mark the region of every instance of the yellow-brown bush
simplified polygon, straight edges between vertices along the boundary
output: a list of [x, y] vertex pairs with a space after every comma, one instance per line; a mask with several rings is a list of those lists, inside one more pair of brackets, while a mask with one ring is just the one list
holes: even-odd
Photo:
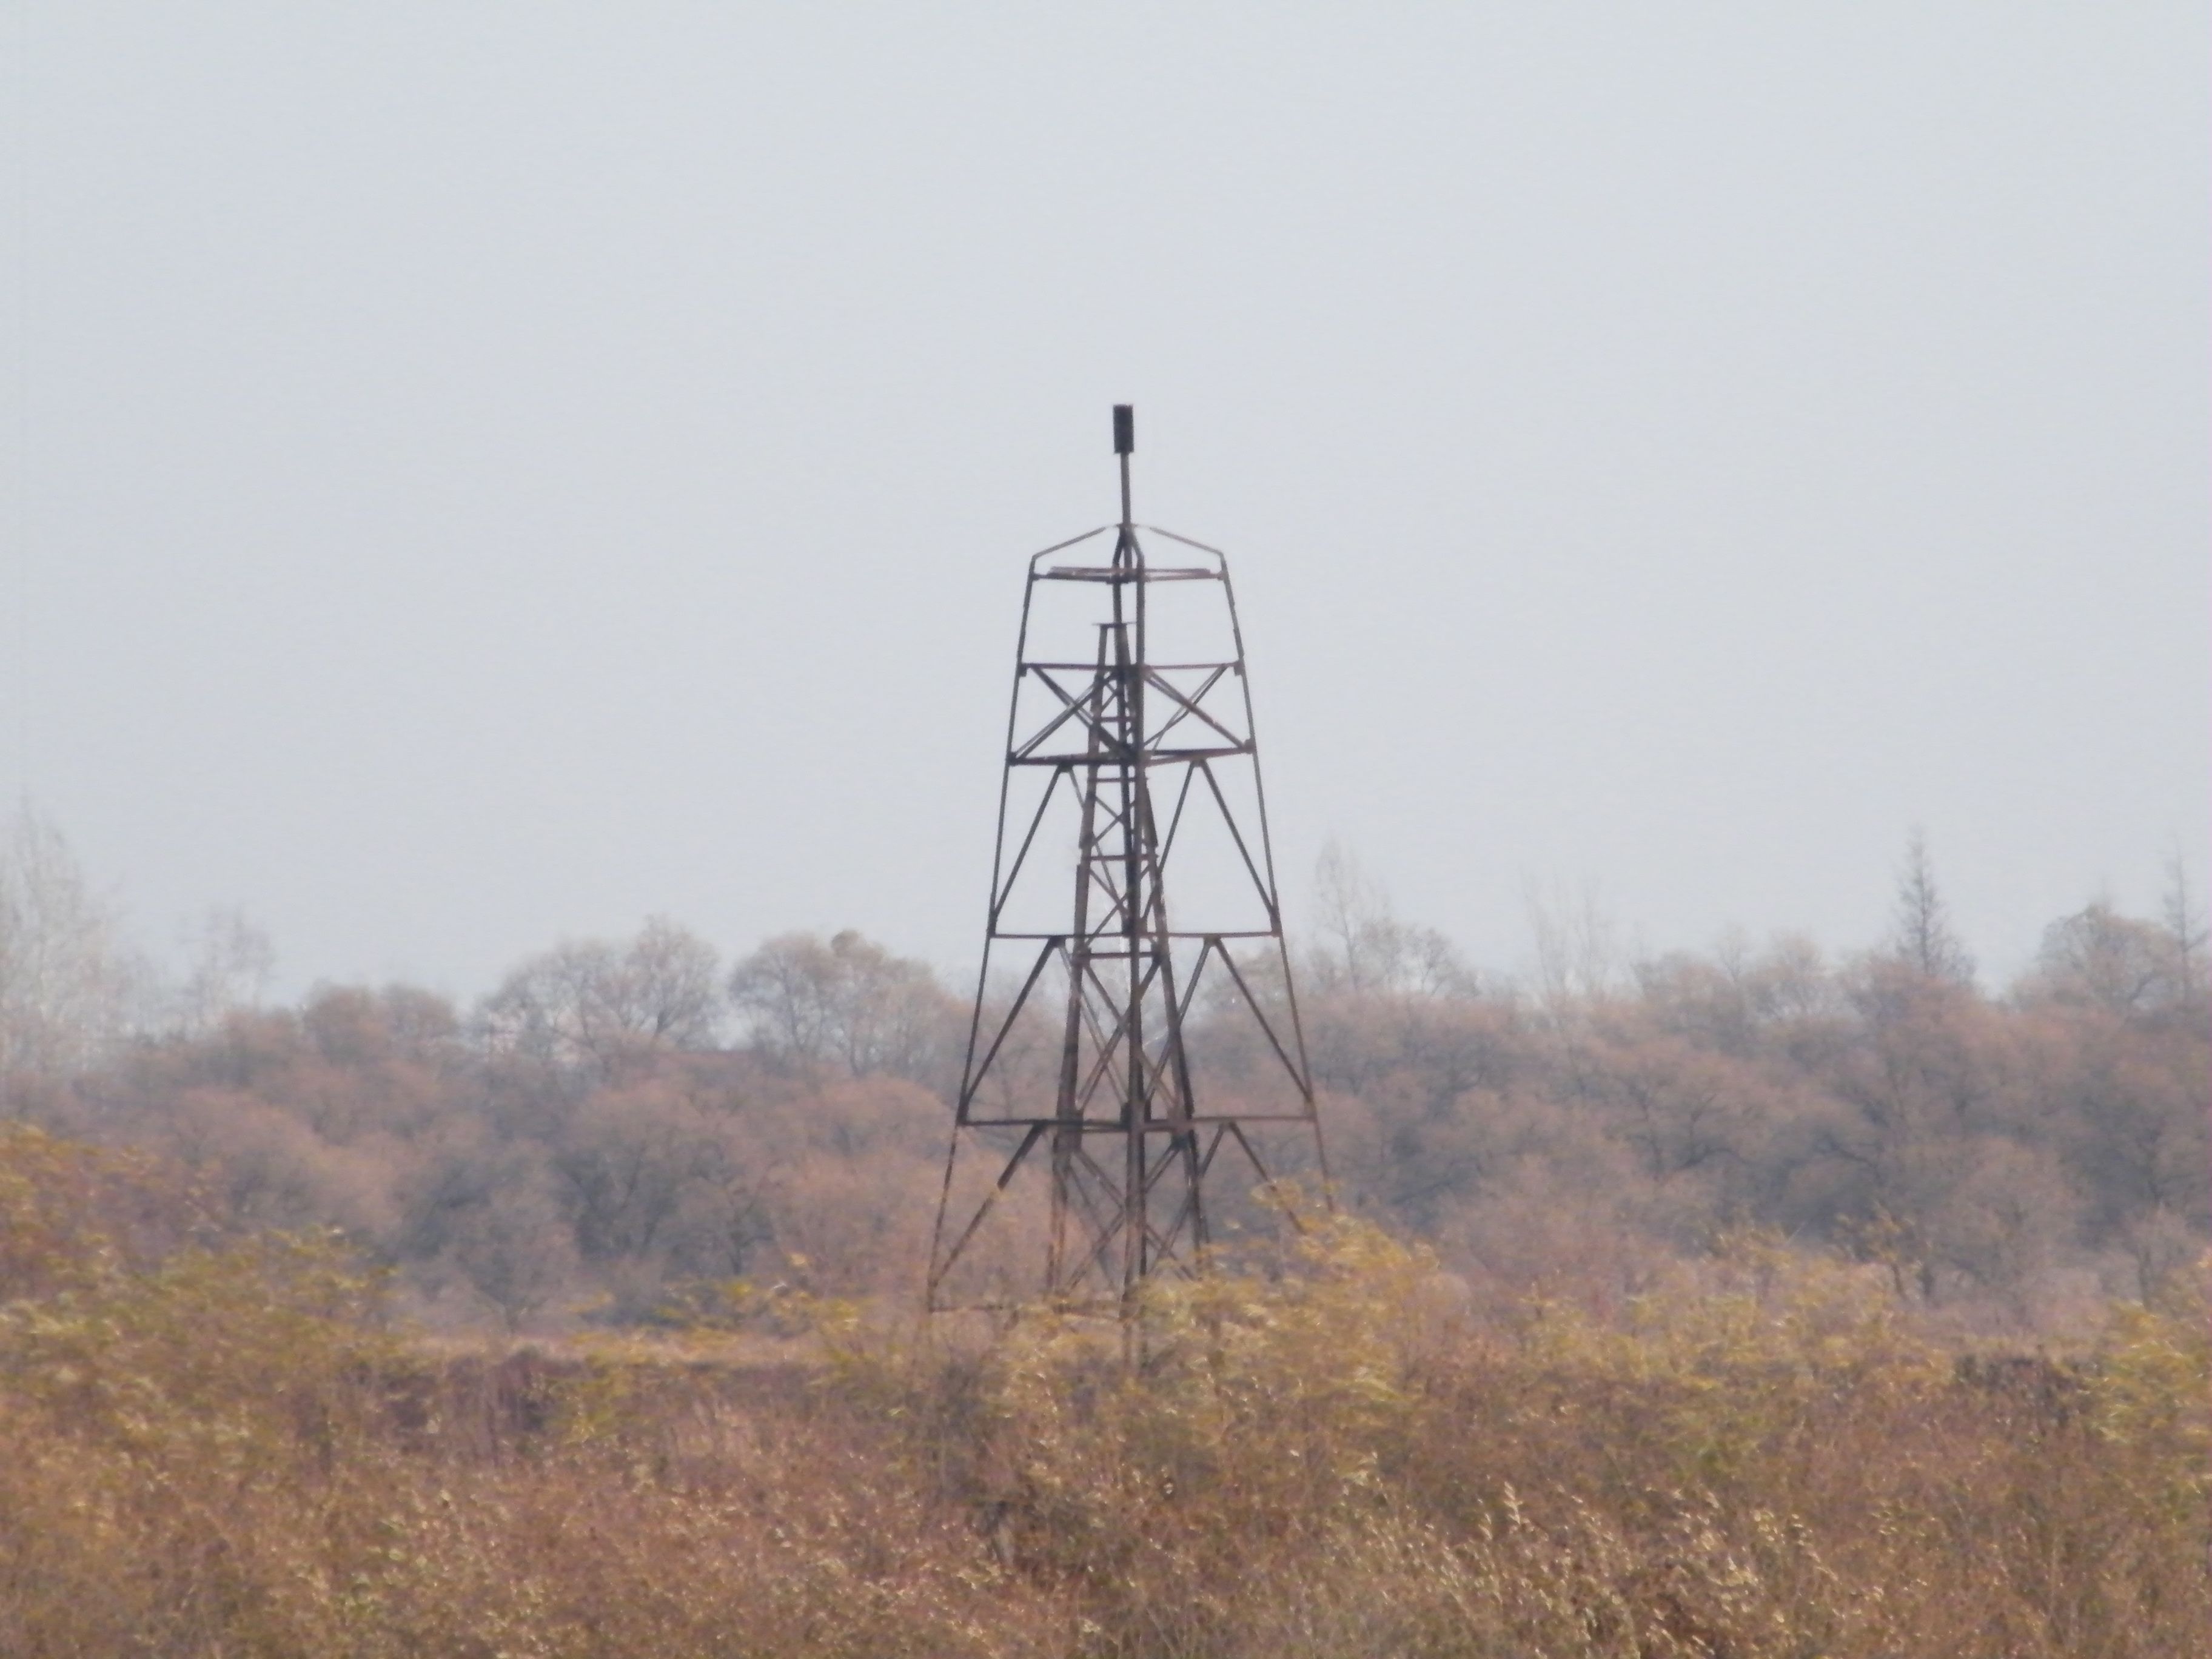
[[1480, 1314], [1426, 1256], [1353, 1221], [1318, 1217], [1277, 1257], [1156, 1291], [1138, 1338], [1041, 1312], [972, 1343], [900, 1341], [896, 1321], [825, 1304], [803, 1355], [740, 1359], [727, 1334], [506, 1359], [444, 1352], [379, 1328], [375, 1290], [325, 1239], [222, 1236], [198, 1224], [152, 1166], [9, 1130], [0, 1146], [0, 1650], [13, 1655], [1299, 1655], [1729, 1656], [1735, 1659], [1923, 1654], [2120, 1659], [2198, 1652], [2212, 1615], [2207, 1568], [2208, 1363], [2202, 1274], [2116, 1314], [2101, 1340], [2073, 1354], [1962, 1354], [1918, 1327], [1885, 1274], [1741, 1237], [1608, 1320], [1568, 1296]]

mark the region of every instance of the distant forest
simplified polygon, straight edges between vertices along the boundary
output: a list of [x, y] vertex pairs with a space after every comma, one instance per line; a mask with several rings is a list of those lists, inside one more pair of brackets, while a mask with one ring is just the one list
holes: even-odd
[[[1618, 962], [1572, 918], [1541, 922], [1534, 982], [1508, 983], [1468, 969], [1438, 934], [1401, 921], [1341, 857], [1323, 860], [1319, 927], [1294, 957], [1338, 1203], [1432, 1249], [1475, 1298], [1546, 1289], [1603, 1303], [1633, 1297], [1659, 1267], [1750, 1228], [1888, 1269], [1899, 1292], [1984, 1331], [2055, 1329], [2115, 1298], [2142, 1297], [2212, 1236], [2212, 1051], [2203, 930], [2179, 866], [2161, 916], [2132, 917], [2099, 902], [2050, 923], [2033, 968], [2006, 988], [1984, 988], [1952, 931], [1923, 848], [1908, 848], [1883, 948], [1838, 959], [1796, 938]], [[393, 1273], [404, 1310], [434, 1327], [550, 1330], [649, 1322], [743, 1304], [737, 1284], [911, 1299], [918, 1292], [969, 1016], [967, 994], [854, 932], [776, 938], [732, 964], [673, 921], [653, 920], [630, 939], [563, 943], [527, 959], [472, 1007], [405, 985], [319, 987], [295, 1008], [257, 1006], [266, 947], [234, 922], [212, 926], [193, 974], [156, 994], [54, 832], [25, 815], [0, 854], [0, 1114], [80, 1140], [146, 1148], [191, 1171], [247, 1227], [331, 1228]]]

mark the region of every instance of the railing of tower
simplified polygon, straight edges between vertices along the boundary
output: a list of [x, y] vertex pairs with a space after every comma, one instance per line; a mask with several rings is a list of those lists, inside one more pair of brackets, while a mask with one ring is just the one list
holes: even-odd
[[[1048, 1164], [1042, 1295], [1066, 1305], [1133, 1310], [1136, 1287], [1149, 1273], [1200, 1271], [1210, 1243], [1207, 1179], [1223, 1147], [1237, 1146], [1266, 1189], [1276, 1182], [1253, 1136], [1271, 1123], [1303, 1126], [1325, 1197], [1328, 1171], [1281, 914], [1243, 638], [1225, 553], [1178, 532], [1131, 521], [1128, 472], [1133, 420], [1123, 406], [1115, 411], [1123, 519], [1052, 544], [1029, 559], [1007, 727], [984, 947], [931, 1254], [927, 1306], [1000, 1306], [1031, 1299], [1015, 1291], [954, 1301], [946, 1287], [1022, 1171], [1035, 1160]], [[1208, 967], [1218, 962], [1228, 984], [1216, 1003], [1248, 1017], [1293, 1091], [1288, 1110], [1206, 1109], [1192, 1081], [1188, 1023]], [[1194, 800], [1217, 813], [1261, 912], [1253, 927], [1172, 927], [1168, 868]], [[1228, 627], [1226, 659], [1152, 662], [1146, 637], [1146, 590], [1158, 584], [1218, 580]], [[1006, 908], [1038, 851], [1039, 832], [1064, 783], [1079, 813], [1068, 926], [1010, 927]], [[1006, 1048], [1056, 969], [1064, 990], [1056, 1086], [1031, 1077], [1025, 1102], [980, 1109], [983, 1087], [1001, 1072]], [[1037, 596], [1046, 583], [1098, 584], [1111, 610], [1090, 659], [1031, 653]], [[993, 1135], [1007, 1135], [995, 1180], [957, 1206], [954, 1178], [964, 1146], [981, 1153]], [[1280, 1003], [1273, 1018], [1230, 946], [1271, 940]], [[1003, 1012], [992, 1009], [992, 978], [998, 946], [1038, 947]], [[1047, 784], [1016, 838], [1010, 834], [1016, 778], [1050, 768]], [[1249, 766], [1249, 831], [1213, 770], [1217, 762]], [[1201, 555], [1201, 562], [1155, 566], [1146, 557], [1139, 531]], [[1151, 793], [1155, 772], [1182, 772], [1164, 835]], [[1126, 1150], [1118, 1177], [1089, 1151], [1099, 1136], [1119, 1138]], [[1103, 563], [1063, 557], [1111, 532], [1113, 550]], [[1024, 692], [1047, 692], [1044, 718], [1024, 732]], [[1234, 713], [1208, 701], [1232, 678]], [[1147, 729], [1148, 693], [1165, 718]]]

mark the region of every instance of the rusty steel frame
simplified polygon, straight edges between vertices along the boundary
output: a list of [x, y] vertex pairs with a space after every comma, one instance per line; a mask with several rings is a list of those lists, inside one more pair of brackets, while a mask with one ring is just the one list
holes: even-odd
[[[1241, 626], [1225, 556], [1215, 548], [1133, 520], [1130, 503], [1131, 410], [1115, 408], [1121, 520], [1042, 550], [1029, 561], [1005, 754], [984, 950], [933, 1241], [926, 1301], [933, 1311], [961, 1305], [946, 1286], [1002, 1197], [1025, 1170], [1042, 1164], [1049, 1184], [1047, 1240], [1039, 1292], [1051, 1304], [1130, 1317], [1148, 1275], [1200, 1272], [1212, 1242], [1206, 1188], [1218, 1153], [1230, 1146], [1264, 1189], [1275, 1184], [1253, 1133], [1261, 1123], [1307, 1133], [1326, 1195], [1325, 1154], [1282, 924]], [[1218, 964], [1218, 1006], [1252, 1021], [1290, 1084], [1287, 1110], [1206, 1109], [1195, 1086], [1184, 1027], [1208, 968]], [[1167, 875], [1179, 831], [1192, 810], [1218, 812], [1257, 907], [1257, 926], [1192, 932], [1170, 924]], [[1148, 657], [1148, 594], [1160, 583], [1218, 583], [1232, 651], [1225, 660], [1156, 663]], [[987, 1108], [981, 1093], [1002, 1072], [1005, 1047], [1045, 985], [1065, 983], [1055, 1085], [1023, 1103]], [[1022, 929], [1005, 914], [1017, 884], [1050, 855], [1038, 845], [1040, 827], [1064, 788], [1077, 808], [1065, 926]], [[1097, 646], [1089, 660], [1032, 656], [1032, 619], [1042, 584], [1097, 586]], [[997, 1173], [980, 1199], [955, 1209], [955, 1172], [963, 1155], [994, 1158]], [[1008, 816], [1016, 778], [1029, 769], [1048, 769], [1048, 781], [1025, 823]], [[991, 1007], [994, 957], [1021, 952], [1019, 988], [1003, 1011]], [[1139, 530], [1201, 556], [1201, 562], [1158, 566], [1148, 560]], [[1112, 554], [1103, 563], [1046, 562], [1111, 533]], [[1255, 953], [1280, 979], [1273, 1012], [1247, 975]], [[1249, 766], [1247, 810], [1233, 805], [1218, 769]], [[1047, 717], [1024, 727], [1024, 687], [1046, 692]], [[1173, 802], [1163, 828], [1156, 802]]]

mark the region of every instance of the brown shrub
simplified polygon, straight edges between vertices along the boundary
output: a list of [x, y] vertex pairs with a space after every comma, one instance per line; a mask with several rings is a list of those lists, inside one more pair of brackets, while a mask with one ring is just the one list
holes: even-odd
[[1610, 1314], [1588, 1297], [1531, 1298], [1482, 1316], [1428, 1256], [1353, 1221], [1317, 1216], [1274, 1255], [1194, 1284], [1160, 1285], [1133, 1332], [1035, 1314], [957, 1348], [855, 1304], [816, 1304], [805, 1363], [744, 1361], [732, 1338], [442, 1355], [380, 1333], [374, 1291], [324, 1241], [269, 1237], [222, 1243], [182, 1231], [116, 1244], [159, 1172], [19, 1133], [0, 1167], [0, 1234], [17, 1261], [0, 1338], [0, 1650], [13, 1654], [561, 1655], [1620, 1656], [2136, 1659], [2197, 1652], [2212, 1606], [2207, 1565], [2208, 1362], [2203, 1271], [2119, 1313], [2097, 1344], [2074, 1356], [1960, 1355], [1932, 1336], [1884, 1269], [1804, 1256], [1758, 1234], [1735, 1237], [1706, 1262], [1663, 1271]]

